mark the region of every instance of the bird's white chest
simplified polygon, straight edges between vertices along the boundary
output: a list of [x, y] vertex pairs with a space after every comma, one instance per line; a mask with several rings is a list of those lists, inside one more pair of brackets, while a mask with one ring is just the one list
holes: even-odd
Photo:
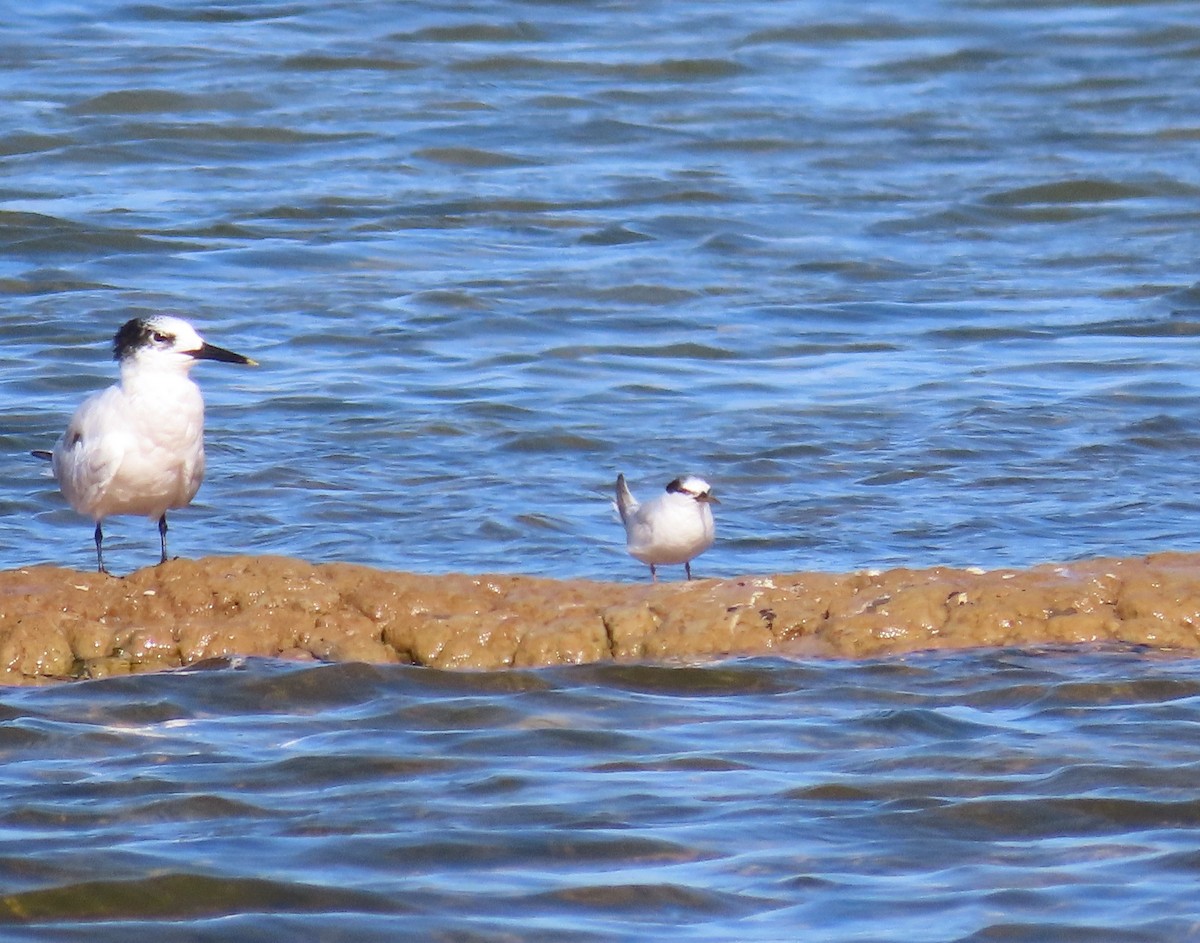
[[187, 378], [156, 378], [157, 382], [127, 383], [122, 389], [120, 408], [122, 415], [113, 425], [122, 425], [127, 438], [125, 460], [130, 471], [141, 465], [148, 474], [158, 470], [168, 475], [203, 460], [204, 404], [198, 387]]
[[710, 508], [687, 497], [669, 495], [641, 507], [628, 531], [627, 548], [634, 557], [646, 563], [671, 564], [687, 562], [712, 544], [714, 537], [714, 523]]
[[157, 517], [169, 509], [186, 505], [195, 496], [204, 473], [203, 428], [203, 401], [198, 387], [185, 376], [167, 375], [128, 378], [85, 402], [77, 412], [56, 452], [56, 471], [65, 494], [78, 511], [99, 518], [115, 514], [134, 514]]

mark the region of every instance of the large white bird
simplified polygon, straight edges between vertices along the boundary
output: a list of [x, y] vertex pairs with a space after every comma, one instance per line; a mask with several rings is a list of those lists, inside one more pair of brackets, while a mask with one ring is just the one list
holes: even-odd
[[254, 365], [254, 360], [205, 342], [188, 322], [171, 316], [130, 319], [114, 334], [113, 357], [120, 364], [120, 382], [87, 398], [79, 407], [51, 453], [39, 451], [33, 454], [49, 459], [63, 495], [76, 511], [97, 521], [94, 534], [99, 571], [104, 573], [102, 521], [113, 515], [139, 515], [158, 520], [163, 563], [166, 559], [167, 510], [188, 506], [201, 485], [205, 463], [203, 440], [204, 406], [201, 392], [188, 373], [199, 359]]
[[643, 505], [638, 503], [627, 486], [624, 475], [619, 474], [616, 483], [616, 504], [626, 531], [628, 553], [649, 566], [653, 580], [657, 581], [656, 566], [684, 564], [687, 578], [691, 580], [690, 561], [710, 547], [714, 540], [715, 528], [711, 505], [720, 502], [712, 495], [708, 481], [690, 475], [672, 480], [666, 487], [665, 492]]

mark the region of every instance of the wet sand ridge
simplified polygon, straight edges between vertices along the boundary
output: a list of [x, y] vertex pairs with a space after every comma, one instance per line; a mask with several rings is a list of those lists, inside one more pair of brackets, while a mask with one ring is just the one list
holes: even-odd
[[1020, 570], [900, 569], [839, 574], [797, 573], [684, 582], [608, 583], [499, 574], [434, 576], [382, 571], [353, 564], [314, 564], [278, 557], [221, 557], [173, 561], [119, 578], [46, 566], [0, 572], [0, 683], [17, 684], [176, 668], [214, 657], [237, 655], [415, 664], [448, 669], [492, 669], [590, 662], [695, 660], [738, 654], [868, 657], [925, 649], [1113, 642], [1200, 651], [1200, 554], [1164, 553], [1145, 558], [1092, 560]]

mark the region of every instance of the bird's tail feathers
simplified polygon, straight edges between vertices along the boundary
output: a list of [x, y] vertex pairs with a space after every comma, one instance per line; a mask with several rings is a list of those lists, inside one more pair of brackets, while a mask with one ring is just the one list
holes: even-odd
[[30, 452], [33, 457], [49, 461], [53, 461], [53, 451], [37, 449]]
[[623, 522], [627, 521], [629, 515], [637, 511], [639, 505], [627, 485], [624, 475], [619, 473], [616, 482], [616, 506]]

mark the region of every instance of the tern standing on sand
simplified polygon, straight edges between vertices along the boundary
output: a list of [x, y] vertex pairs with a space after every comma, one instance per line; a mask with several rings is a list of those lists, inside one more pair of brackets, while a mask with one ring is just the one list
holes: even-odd
[[98, 568], [104, 573], [102, 521], [112, 515], [138, 515], [158, 520], [163, 563], [166, 559], [167, 510], [188, 506], [202, 484], [205, 462], [203, 442], [204, 403], [199, 389], [188, 373], [199, 359], [254, 365], [251, 359], [205, 342], [189, 323], [173, 316], [129, 320], [117, 331], [113, 343], [113, 358], [120, 363], [120, 381], [82, 402], [52, 453], [34, 452], [49, 459], [63, 495], [76, 511], [96, 521], [95, 538]]
[[712, 496], [709, 484], [701, 478], [691, 475], [671, 480], [664, 493], [643, 505], [638, 503], [627, 486], [624, 475], [619, 474], [616, 483], [616, 504], [626, 531], [628, 552], [635, 558], [649, 566], [653, 580], [657, 580], [656, 566], [684, 564], [687, 578], [691, 580], [690, 561], [710, 547], [714, 540], [715, 528], [711, 505], [720, 502]]

